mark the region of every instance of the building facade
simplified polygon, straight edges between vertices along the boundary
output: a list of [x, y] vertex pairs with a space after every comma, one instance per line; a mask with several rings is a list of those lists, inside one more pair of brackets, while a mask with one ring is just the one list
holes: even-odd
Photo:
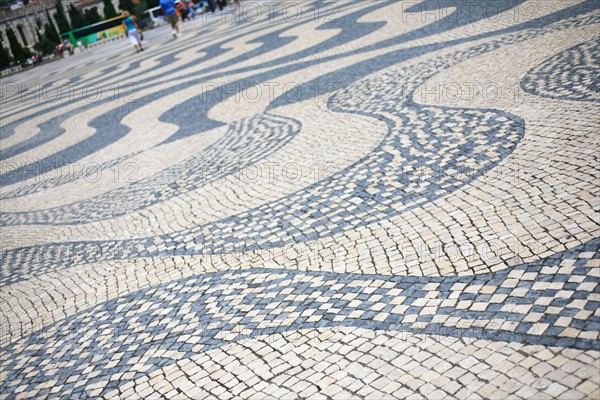
[[[11, 9], [10, 7], [0, 8], [0, 42], [4, 48], [10, 51], [10, 47], [6, 32], [7, 28], [12, 28], [18, 40], [22, 46], [32, 49], [37, 40], [37, 30], [43, 35], [45, 23], [48, 23], [48, 15], [52, 23], [56, 29], [57, 25], [54, 16], [56, 12], [56, 0], [36, 0], [17, 9]], [[99, 14], [104, 16], [104, 5], [102, 0], [74, 0], [76, 1], [63, 0], [62, 3], [66, 19], [71, 23], [68, 11], [69, 5], [72, 3], [83, 12], [87, 8], [97, 7]], [[118, 11], [118, 0], [112, 0], [114, 6]]]

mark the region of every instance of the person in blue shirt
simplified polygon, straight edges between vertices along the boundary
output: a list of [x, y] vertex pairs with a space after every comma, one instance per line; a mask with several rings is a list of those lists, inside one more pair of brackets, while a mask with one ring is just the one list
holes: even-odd
[[137, 52], [143, 51], [143, 49], [139, 34], [139, 28], [137, 24], [127, 11], [124, 11], [122, 15], [123, 19], [122, 23], [126, 31], [130, 41], [135, 47]]
[[173, 30], [173, 36], [178, 38], [179, 34], [178, 21], [178, 17], [175, 5], [173, 0], [160, 0], [160, 6], [164, 12], [165, 18], [171, 25]]

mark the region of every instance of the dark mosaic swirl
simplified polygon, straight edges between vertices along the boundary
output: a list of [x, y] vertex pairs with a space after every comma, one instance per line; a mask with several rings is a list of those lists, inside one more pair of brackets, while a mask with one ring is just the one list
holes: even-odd
[[[18, 281], [31, 274], [35, 275], [83, 262], [135, 257], [192, 254], [216, 254], [232, 251], [242, 245], [251, 250], [313, 240], [362, 226], [424, 204], [459, 189], [491, 168], [511, 153], [523, 135], [524, 125], [520, 118], [495, 110], [476, 110], [423, 106], [412, 103], [411, 96], [419, 85], [440, 71], [471, 57], [496, 48], [497, 43], [476, 47], [401, 70], [372, 76], [344, 89], [330, 101], [329, 107], [335, 111], [370, 115], [387, 121], [389, 130], [382, 142], [363, 159], [331, 176], [304, 189], [272, 202], [216, 222], [172, 234], [135, 240], [68, 243], [20, 248], [2, 253], [0, 283], [6, 284]], [[96, 199], [89, 200], [97, 207], [78, 207], [82, 214], [75, 219], [69, 216], [69, 205], [54, 212], [39, 211], [35, 221], [47, 221], [49, 215], [64, 221], [78, 222], [83, 215], [104, 216], [98, 210], [106, 209], [104, 218], [127, 205], [131, 195], [125, 196], [116, 191], [106, 195], [115, 197], [110, 208]], [[6, 214], [0, 216], [4, 224], [23, 223], [18, 214]], [[403, 122], [399, 125], [386, 117], [385, 113], [393, 114]], [[64, 263], [64, 253], [70, 253], [72, 262]], [[139, 209], [139, 201], [135, 197], [134, 208]], [[384, 89], [388, 82], [400, 82]], [[383, 89], [373, 93], [372, 88]]]
[[[384, 60], [380, 55], [359, 76], [371, 73], [398, 62], [405, 61], [416, 56], [436, 51], [443, 47], [526, 29], [532, 30], [525, 35], [515, 35], [512, 40], [521, 41], [554, 30], [597, 23], [598, 16], [591, 15], [568, 21], [560, 21], [598, 9], [598, 3], [593, 0], [589, 0], [529, 22], [497, 31], [489, 32], [472, 37], [448, 42], [442, 45], [437, 44], [402, 50]], [[104, 134], [71, 147], [29, 166], [0, 175], [0, 186], [18, 183], [25, 175], [24, 170], [44, 171], [50, 166], [60, 167], [76, 161], [116, 140], [128, 132], [128, 128], [118, 122], [133, 109], [129, 104], [116, 109], [110, 119], [100, 116], [90, 124]], [[518, 6], [521, 0], [503, 2], [483, 12], [477, 11], [469, 13], [453, 13], [427, 26], [366, 47], [358, 52], [373, 50], [440, 33], [466, 25]], [[323, 28], [334, 27], [342, 30], [335, 38], [307, 50], [306, 54], [327, 50], [344, 44], [356, 39], [357, 28], [365, 35], [381, 25], [357, 22], [361, 17], [385, 4], [383, 1], [380, 5], [365, 8], [343, 17], [324, 23]], [[315, 66], [322, 62], [345, 56], [356, 51], [350, 50], [341, 54], [282, 67], [268, 73], [261, 73], [233, 83], [242, 88], [250, 86], [299, 69]], [[176, 84], [172, 87], [140, 98], [137, 105], [141, 106], [164, 96], [169, 95], [190, 85], [213, 80], [228, 74], [209, 68], [209, 74], [196, 80], [182, 84]], [[110, 100], [104, 99], [93, 105], [88, 104], [44, 123], [40, 135], [55, 137], [65, 132], [60, 126], [64, 120]], [[189, 106], [183, 105], [168, 111], [166, 121], [181, 126], [180, 130], [171, 140], [198, 133], [197, 124], [189, 128], [189, 123], [177, 116], [189, 111]], [[203, 49], [206, 54], [187, 64], [179, 67], [172, 72], [181, 71], [203, 60], [226, 53], [228, 49], [221, 48], [227, 41], [221, 41]], [[206, 112], [216, 104], [215, 99], [209, 97], [209, 101], [192, 102], [204, 124], [205, 131], [219, 125], [206, 116]], [[468, 8], [472, 9], [470, 0], [448, 1], [442, 2], [435, 1], [426, 7], [434, 9], [446, 4], [453, 7], [462, 3]], [[262, 40], [265, 45], [261, 47], [263, 54], [282, 44], [267, 34]], [[0, 128], [0, 137], [7, 137], [11, 135], [15, 127], [27, 119], [21, 119]], [[342, 79], [354, 81], [357, 75], [354, 70], [358, 67], [363, 68], [363, 63], [349, 67], [353, 73], [347, 73], [344, 69], [340, 70]], [[254, 65], [231, 71], [235, 73], [251, 71], [257, 67]], [[280, 58], [277, 63], [286, 62], [296, 58], [296, 55]], [[324, 80], [336, 84], [339, 78], [327, 75]], [[286, 28], [289, 30], [307, 21], [303, 20]], [[340, 8], [350, 6], [353, 2], [341, 3]], [[155, 85], [151, 82], [138, 88], [142, 89]], [[406, 12], [420, 12], [417, 6], [414, 10]], [[303, 93], [314, 93], [310, 88]], [[23, 150], [32, 148], [26, 145]], [[54, 109], [63, 105], [57, 105]]]
[[[81, 141], [38, 160], [25, 165], [21, 165], [0, 175], [0, 186], [5, 186], [49, 172], [49, 168], [60, 168], [76, 162], [116, 142], [127, 135], [130, 131], [129, 127], [121, 123], [124, 117], [138, 109], [135, 102], [127, 102], [119, 107], [110, 115], [103, 114], [91, 120], [87, 125], [95, 130], [95, 133]], [[97, 107], [98, 103], [91, 102], [80, 108], [64, 112], [39, 124], [40, 131], [37, 135], [25, 142], [25, 146], [17, 145], [19, 152], [30, 150], [62, 135], [66, 131], [61, 125], [64, 121], [85, 111]], [[1, 129], [6, 130], [14, 129], [16, 123], [12, 123]], [[130, 94], [134, 90], [129, 90], [124, 96]], [[11, 151], [13, 147], [9, 147], [7, 151]]]
[[[52, 380], [52, 387], [61, 387], [62, 396], [83, 395], [86, 387], [115, 373], [128, 370], [132, 359], [161, 350], [177, 351], [182, 359], [228, 343], [222, 332], [236, 332], [235, 341], [266, 334], [312, 328], [342, 326], [401, 331], [586, 349], [600, 350], [599, 341], [568, 336], [566, 332], [600, 332], [600, 317], [594, 313], [600, 305], [591, 295], [600, 293], [598, 276], [587, 263], [600, 257], [600, 238], [578, 247], [541, 260], [496, 273], [471, 276], [435, 278], [343, 274], [256, 269], [203, 275], [175, 281], [112, 300], [48, 327], [44, 331], [10, 344], [0, 350], [4, 380], [0, 385], [0, 392], [7, 393], [24, 384], [30, 391], [37, 385]], [[434, 314], [476, 322], [473, 326], [433, 323]], [[149, 356], [150, 371], [177, 361], [167, 357]], [[524, 320], [529, 313], [541, 313], [539, 320], [535, 322]], [[87, 379], [83, 385], [65, 381], [74, 376]], [[100, 374], [88, 379], [83, 371], [91, 367]], [[163, 333], [148, 342], [144, 340], [150, 331]], [[568, 325], [558, 322], [559, 316], [573, 317]], [[107, 392], [123, 380], [106, 385]], [[292, 316], [294, 323], [282, 322]], [[500, 327], [509, 322], [510, 330]], [[313, 315], [319, 317], [317, 322], [310, 319]], [[483, 303], [485, 309], [476, 308]]]
[[529, 93], [536, 95], [563, 100], [584, 101], [600, 101], [600, 41], [592, 40], [580, 44], [555, 55], [530, 71], [521, 82], [522, 88]]
[[[134, 211], [146, 208], [154, 204], [197, 189], [203, 185], [231, 174], [275, 152], [291, 140], [301, 129], [301, 125], [298, 121], [268, 113], [260, 114], [231, 123], [224, 137], [204, 151], [174, 166], [167, 168], [158, 174], [135, 182], [123, 189], [119, 188], [88, 200], [42, 211], [13, 213], [4, 212], [0, 216], [0, 225], [56, 223], [71, 224], [83, 223], [116, 217]], [[72, 175], [65, 178], [72, 180]]]
[[[8, 191], [0, 195], [0, 199], [9, 199], [23, 196], [41, 191], [46, 190], [80, 179], [90, 177], [89, 179], [94, 180], [97, 174], [110, 169], [123, 163], [141, 153], [141, 150], [133, 153], [118, 157], [111, 160], [99, 163], [91, 163], [88, 168], [76, 169], [72, 170], [63, 166], [48, 166], [46, 172], [42, 173], [34, 183]], [[23, 173], [27, 176], [27, 170]]]
[[[372, 115], [387, 121], [390, 131], [380, 146], [362, 160], [328, 179], [277, 201], [209, 225], [172, 234], [127, 241], [118, 240], [53, 244], [12, 249], [1, 253], [0, 284], [9, 284], [53, 270], [95, 261], [137, 257], [191, 254], [205, 254], [238, 251], [242, 247], [252, 250], [312, 240], [332, 235], [424, 204], [465, 185], [495, 165], [510, 153], [523, 134], [524, 127], [520, 118], [494, 110], [470, 110], [417, 106], [410, 99], [413, 89], [440, 71], [470, 58], [496, 49], [503, 45], [521, 42], [546, 33], [596, 23], [600, 18], [597, 13], [575, 18], [566, 10], [545, 18], [549, 26], [537, 23], [525, 32], [507, 28], [507, 36], [420, 64], [402, 75], [402, 86], [383, 89], [381, 96], [363, 83], [379, 79], [376, 75], [347, 88], [351, 96], [338, 93], [345, 101], [334, 99], [330, 105], [334, 110]], [[380, 68], [410, 56], [401, 51], [367, 62]], [[380, 112], [392, 113], [405, 122], [430, 129], [417, 135], [404, 124], [399, 128]], [[424, 148], [422, 153], [411, 153], [402, 139], [419, 150], [424, 140], [431, 140], [438, 148]], [[387, 165], [394, 165], [392, 174], [380, 183], [370, 175], [379, 174]], [[351, 80], [363, 63], [359, 63], [338, 75]], [[443, 150], [447, 152], [449, 146], [455, 154], [460, 153], [460, 158], [448, 160], [439, 157]], [[410, 169], [428, 163], [434, 166], [428, 174]], [[396, 82], [399, 76], [388, 76], [372, 87], [379, 87], [384, 82]], [[490, 154], [478, 141], [494, 149]], [[438, 174], [444, 169], [455, 173]], [[586, 2], [581, 12], [592, 3]], [[233, 232], [234, 226], [243, 228]], [[432, 131], [441, 137], [435, 139]], [[44, 221], [43, 212], [38, 219]], [[65, 263], [65, 253], [70, 255]], [[279, 104], [277, 98], [272, 106]]]
[[[496, 112], [445, 110], [425, 107], [418, 111], [406, 112], [404, 116], [406, 123], [393, 129], [376, 151], [352, 167], [337, 174], [325, 182], [277, 201], [215, 223], [174, 234], [139, 240], [64, 244], [22, 248], [2, 253], [2, 284], [14, 282], [31, 273], [35, 275], [50, 270], [57, 263], [66, 266], [62, 260], [65, 250], [71, 252], [73, 263], [143, 256], [158, 256], [170, 254], [202, 254], [235, 251], [236, 243], [247, 243], [249, 250], [311, 240], [365, 225], [432, 200], [459, 188], [493, 165], [514, 148], [522, 134], [522, 127], [518, 121]], [[394, 171], [383, 175], [382, 170]], [[131, 204], [138, 206], [135, 197]], [[480, 172], [472, 172], [475, 165]], [[450, 174], [439, 171], [456, 171]], [[4, 214], [5, 222], [10, 215]], [[426, 172], [424, 166], [430, 166]]]
[[[209, 82], [213, 79], [231, 74], [218, 71], [234, 63], [251, 59], [289, 44], [293, 38], [281, 38], [281, 33], [304, 24], [312, 18], [311, 12], [319, 3], [308, 4], [306, 16], [292, 25], [281, 17], [281, 10], [277, 9], [272, 15], [275, 24], [282, 25], [282, 29], [274, 33], [268, 33], [252, 42], [263, 44], [257, 49], [248, 51], [238, 56], [233, 60], [228, 60], [216, 65], [207, 65], [204, 73], [213, 72], [208, 77], [195, 80], [193, 84], [200, 82]], [[167, 47], [159, 50], [158, 64], [155, 68], [165, 67], [174, 62], [177, 55], [182, 51], [197, 49], [198, 56], [189, 62], [170, 70], [171, 75], [183, 71], [200, 63], [224, 55], [232, 50], [225, 47], [230, 41], [242, 38], [246, 35], [273, 28], [271, 23], [245, 33], [210, 43], [202, 40], [193, 40], [186, 44], [180, 45], [175, 48]], [[0, 151], [0, 160], [30, 150], [62, 135], [65, 131], [60, 125], [68, 118], [113, 100], [109, 95], [91, 104], [86, 102], [74, 110], [39, 124], [40, 133], [25, 141]], [[344, 29], [335, 39], [308, 51], [307, 54], [312, 54], [341, 45], [373, 30], [382, 24], [356, 24], [357, 19], [380, 6], [372, 6], [360, 10], [340, 20], [328, 21], [324, 26], [339, 26]], [[76, 151], [68, 151], [68, 156], [50, 157], [44, 161], [42, 166], [34, 165], [34, 169], [46, 169], [52, 166], [58, 168], [65, 165], [67, 161], [72, 161], [74, 154], [81, 153], [82, 148], [77, 146]], [[171, 95], [178, 90], [186, 87], [191, 83], [184, 83], [161, 91], [157, 94], [148, 95], [138, 101], [137, 106], [167, 95]], [[28, 121], [27, 116], [5, 125], [0, 125], [0, 139], [5, 139], [11, 136], [18, 125]], [[0, 175], [0, 185], [15, 183], [24, 175], [20, 170], [15, 173]], [[148, 77], [137, 87], [136, 91], [153, 87], [157, 79], [164, 80], [164, 76], [160, 75]], [[53, 111], [61, 108], [72, 101], [82, 101], [86, 97], [73, 94], [67, 102], [59, 102], [53, 106], [49, 107], [44, 111]], [[99, 72], [105, 80], [117, 77], [121, 72], [111, 72], [115, 69], [111, 66]], [[120, 117], [126, 115], [131, 109], [129, 104], [118, 108]], [[348, 1], [337, 5], [337, 11], [351, 6], [358, 1]], [[296, 59], [299, 55], [290, 55], [281, 60], [268, 62], [271, 64], [284, 62]], [[127, 70], [132, 71], [140, 67], [141, 60], [129, 64]], [[258, 65], [253, 65], [234, 72], [249, 71], [256, 69]], [[97, 124], [98, 129], [108, 132], [114, 128]], [[125, 87], [121, 95], [125, 97], [131, 94], [131, 89]], [[213, 21], [204, 27], [209, 30], [219, 25]], [[114, 123], [115, 118], [107, 119], [101, 116], [101, 119], [110, 124]], [[144, 60], [155, 59], [156, 54], [146, 56]], [[356, 29], [356, 25], [365, 26], [370, 29]], [[70, 83], [76, 82], [78, 78], [71, 78]], [[199, 50], [198, 45], [209, 44]], [[18, 96], [27, 96], [27, 93], [18, 93]], [[199, 32], [200, 37], [206, 32]], [[187, 105], [184, 111], [189, 112]], [[182, 115], [178, 109], [178, 115]], [[44, 88], [52, 84], [47, 84]]]
[[[175, 82], [192, 65], [232, 51], [223, 46], [232, 36], [199, 42], [180, 40], [152, 54], [159, 68], [177, 63], [177, 52], [191, 51], [186, 62], [173, 68], [176, 77], [150, 76], [144, 87], [172, 82], [169, 88], [143, 96], [135, 106], [125, 105], [97, 117], [89, 124], [97, 130], [94, 136], [21, 169], [0, 176], [0, 186], [21, 182], [26, 169], [49, 165], [58, 169], [108, 146], [130, 132], [121, 122], [133, 109], [207, 80], [247, 72], [251, 75], [234, 81], [242, 89], [350, 55], [416, 41], [408, 46], [347, 65], [301, 85], [306, 97], [327, 82], [338, 88], [327, 106], [333, 113], [363, 115], [386, 122], [388, 130], [382, 141], [355, 163], [325, 179], [257, 207], [208, 224], [165, 235], [129, 240], [59, 243], [0, 251], [0, 286], [21, 282], [8, 290], [0, 316], [9, 326], [12, 343], [0, 348], [0, 399], [26, 397], [95, 398], [118, 390], [122, 398], [151, 398], [143, 379], [163, 367], [178, 365], [197, 388], [204, 385], [181, 362], [215, 349], [195, 371], [207, 372], [213, 366], [229, 371], [235, 356], [213, 356], [227, 345], [273, 334], [342, 327], [357, 328], [364, 337], [330, 345], [332, 358], [391, 360], [380, 353], [359, 350], [385, 340], [376, 330], [475, 340], [481, 347], [452, 358], [451, 367], [469, 370], [463, 377], [448, 369], [437, 375], [465, 389], [455, 397], [491, 397], [473, 386], [504, 379], [504, 374], [492, 376], [476, 369], [505, 353], [495, 345], [512, 346], [511, 363], [499, 362], [508, 375], [536, 369], [537, 382], [522, 382], [553, 397], [576, 397], [560, 384], [592, 393], [600, 344], [600, 239], [586, 219], [576, 220], [586, 234], [562, 237], [554, 250], [526, 256], [541, 259], [481, 275], [474, 264], [469, 276], [418, 277], [302, 271], [325, 267], [317, 261], [307, 267], [299, 261], [292, 270], [249, 268], [242, 262], [236, 270], [194, 275], [186, 259], [176, 258], [168, 268], [161, 256], [196, 255], [190, 263], [203, 263], [202, 254], [218, 254], [267, 249], [326, 238], [357, 233], [356, 228], [380, 223], [461, 189], [468, 193], [469, 184], [510, 155], [525, 135], [524, 120], [501, 110], [442, 107], [416, 104], [412, 98], [416, 88], [444, 70], [507, 45], [521, 43], [545, 34], [598, 23], [600, 3], [594, 0], [582, 1], [528, 22], [472, 35], [468, 25], [531, 2], [504, 0], [491, 9], [475, 7], [470, 16], [452, 14], [425, 26], [354, 49], [353, 42], [382, 28], [384, 22], [358, 22], [363, 16], [393, 1], [374, 2], [318, 28], [338, 30], [332, 37], [295, 53], [285, 49], [301, 43], [285, 34], [299, 24], [266, 29], [254, 42], [260, 45], [211, 66], [189, 82]], [[192, 191], [278, 151], [301, 131], [301, 122], [278, 116], [274, 111], [235, 121], [222, 139], [196, 155], [153, 176], [85, 201], [37, 212], [0, 214], [0, 225], [37, 224], [59, 225], [104, 221], [93, 226], [111, 227], [111, 219]], [[589, 41], [565, 51], [532, 70], [522, 82], [530, 93], [559, 99], [598, 101], [598, 44]], [[221, 124], [207, 115], [224, 97], [201, 95], [166, 110], [159, 118], [180, 128], [167, 142], [202, 133]], [[59, 124], [98, 105], [81, 106], [38, 125], [41, 133], [0, 153], [0, 159], [36, 148], [65, 133]], [[139, 265], [114, 265], [98, 274], [91, 264], [79, 274], [64, 273], [60, 279], [43, 274], [96, 261], [148, 257]], [[424, 0], [405, 11], [471, 8], [472, 0]], [[418, 349], [408, 386], [421, 378], [429, 385], [437, 380], [423, 366], [437, 363]], [[66, 184], [60, 177], [4, 193], [12, 198]], [[158, 375], [159, 384], [177, 387], [167, 397], [184, 397], [175, 374]], [[19, 336], [18, 323], [35, 325], [48, 320], [56, 321], [31, 335]], [[586, 177], [576, 183], [588, 184], [594, 168], [588, 158], [577, 171]], [[394, 267], [388, 254], [369, 255], [376, 267]], [[216, 374], [209, 379], [224, 395], [237, 396]], [[438, 58], [438, 51], [468, 43], [484, 43]], [[281, 96], [269, 105], [268, 110], [306, 99]], [[268, 374], [292, 381], [308, 370], [282, 375], [274, 363]], [[258, 347], [249, 350], [268, 363], [275, 352]], [[558, 223], [559, 217], [588, 212], [585, 206], [557, 216], [557, 232], [570, 222]], [[328, 378], [335, 375], [315, 357], [306, 356]], [[9, 137], [22, 120], [0, 129], [0, 137]], [[418, 41], [457, 28], [466, 28], [435, 40]], [[147, 272], [164, 283], [157, 285], [153, 279], [131, 282]], [[222, 71], [223, 66], [252, 60], [256, 63]], [[136, 154], [101, 163], [104, 170]], [[555, 367], [560, 361], [569, 364], [570, 378]], [[204, 54], [192, 53], [199, 43], [210, 43]], [[31, 286], [44, 290], [34, 299], [27, 299]], [[283, 65], [314, 53], [324, 57]], [[504, 397], [528, 398], [516, 388]], [[233, 372], [240, 381], [253, 385], [246, 374]], [[401, 374], [398, 360], [384, 365]], [[427, 62], [414, 65], [409, 60], [426, 55]], [[140, 60], [129, 65], [132, 71], [143, 70]], [[115, 77], [120, 72], [104, 68], [100, 73]], [[573, 248], [583, 236], [597, 238]], [[420, 391], [427, 398], [445, 398], [432, 392]], [[538, 241], [538, 228], [525, 229]], [[531, 207], [509, 209], [527, 214]], [[592, 206], [584, 195], [574, 199]], [[478, 220], [471, 221], [485, 239]], [[340, 386], [363, 385], [361, 380], [346, 384]], [[468, 382], [471, 374], [477, 375], [475, 384]], [[360, 252], [358, 239], [351, 244]], [[499, 185], [498, 192], [512, 188]]]

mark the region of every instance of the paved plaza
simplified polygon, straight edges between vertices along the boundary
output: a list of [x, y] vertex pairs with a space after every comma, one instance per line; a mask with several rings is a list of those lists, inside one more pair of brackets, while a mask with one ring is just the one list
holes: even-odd
[[145, 32], [145, 52], [137, 53], [127, 40], [115, 41], [2, 79], [0, 138], [0, 398], [219, 399], [357, 398], [382, 399], [600, 399], [600, 73], [600, 2], [596, 0], [500, 0], [495, 2], [458, 0], [281, 2], [248, 0], [186, 23], [176, 39], [167, 25]]

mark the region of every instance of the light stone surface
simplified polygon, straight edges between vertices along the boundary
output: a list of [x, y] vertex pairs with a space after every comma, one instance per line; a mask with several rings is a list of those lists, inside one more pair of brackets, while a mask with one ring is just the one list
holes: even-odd
[[128, 41], [114, 42], [2, 79], [0, 101], [0, 399], [43, 398], [249, 398], [600, 399], [600, 175], [599, 3], [591, 1], [401, 1], [273, 2], [248, 0], [186, 22], [178, 39], [164, 26], [145, 33], [145, 52], [136, 54]]

